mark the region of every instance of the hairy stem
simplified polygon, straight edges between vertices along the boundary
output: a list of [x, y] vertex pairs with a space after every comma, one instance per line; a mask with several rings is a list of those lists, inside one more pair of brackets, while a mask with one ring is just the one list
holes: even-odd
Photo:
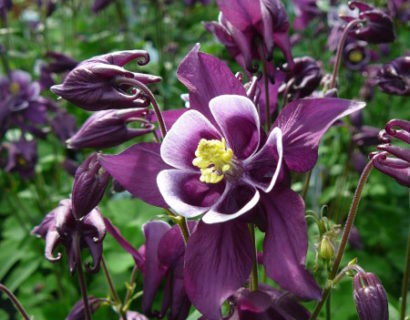
[[335, 260], [334, 260], [332, 268], [328, 278], [327, 284], [322, 294], [322, 299], [316, 306], [312, 314], [310, 319], [312, 320], [316, 319], [320, 312], [320, 311], [329, 295], [332, 287], [332, 283], [336, 275], [343, 256], [344, 251], [346, 246], [351, 229], [352, 229], [358, 206], [360, 201], [360, 197], [363, 190], [365, 184], [373, 166], [373, 160], [370, 160], [364, 169], [359, 180], [353, 199], [345, 225], [342, 237]]
[[255, 240], [255, 226], [254, 224], [250, 224], [248, 225], [251, 238], [254, 244], [255, 250], [255, 255], [252, 268], [250, 286], [251, 291], [257, 291], [258, 289], [258, 273], [257, 252]]
[[25, 320], [30, 320], [30, 316], [27, 313], [24, 308], [19, 301], [15, 295], [4, 285], [0, 283], [0, 291], [4, 292], [9, 298], [13, 303], [21, 315], [24, 319]]
[[338, 72], [342, 55], [345, 42], [351, 29], [358, 25], [358, 24], [363, 22], [362, 20], [358, 19], [350, 21], [343, 31], [342, 35], [339, 42], [336, 57], [336, 62], [335, 62], [332, 76], [331, 80], [330, 89], [331, 89], [335, 88], [338, 75]]

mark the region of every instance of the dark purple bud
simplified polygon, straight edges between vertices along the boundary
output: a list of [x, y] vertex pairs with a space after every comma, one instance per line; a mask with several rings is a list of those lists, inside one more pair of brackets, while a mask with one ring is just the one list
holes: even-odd
[[[353, 226], [350, 233], [349, 234], [348, 241], [352, 248], [359, 250], [363, 249], [363, 243], [360, 235], [358, 229], [354, 226]], [[366, 166], [366, 163], [365, 164]]]
[[355, 134], [353, 135], [352, 140], [358, 147], [376, 145], [380, 142], [379, 137], [379, 129], [374, 127], [366, 126], [362, 126], [359, 131]]
[[77, 169], [78, 169], [79, 165], [73, 160], [69, 159], [65, 159], [62, 163], [62, 166], [65, 171], [70, 175], [74, 177]]
[[98, 160], [98, 153], [94, 153], [86, 159], [76, 171], [72, 194], [73, 212], [76, 219], [80, 219], [96, 207], [102, 198], [109, 181], [110, 175], [101, 166]]
[[69, 73], [62, 84], [53, 86], [51, 90], [56, 94], [76, 105], [87, 110], [94, 111], [109, 109], [115, 109], [145, 107], [149, 104], [149, 101], [142, 91], [132, 85], [136, 82], [147, 84], [158, 82], [161, 78], [153, 75], [131, 72], [122, 67], [132, 60], [138, 59], [138, 65], [146, 65], [149, 61], [149, 55], [146, 51], [138, 50], [121, 51], [99, 56], [86, 60], [81, 63]]
[[51, 51], [50, 51], [46, 53], [46, 56], [52, 60], [47, 67], [50, 73], [62, 73], [70, 71], [75, 68], [78, 64], [78, 62], [72, 58], [62, 53]]
[[349, 115], [350, 121], [351, 119], [352, 124], [355, 128], [360, 129], [362, 127], [363, 121], [363, 114], [361, 110], [359, 110]]
[[34, 141], [29, 141], [22, 139], [17, 142], [10, 143], [8, 146], [8, 161], [5, 170], [8, 172], [18, 172], [20, 176], [24, 179], [30, 178], [34, 176], [34, 172], [35, 166], [37, 162], [37, 143]]
[[355, 71], [362, 70], [367, 66], [371, 59], [371, 54], [367, 44], [365, 41], [361, 41], [353, 40], [355, 41], [350, 41], [344, 46], [343, 53], [343, 60], [346, 67], [351, 70]]
[[59, 261], [62, 257], [61, 253], [53, 254], [58, 245], [62, 244], [65, 248], [68, 258], [69, 269], [71, 273], [75, 272], [77, 263], [75, 250], [76, 250], [75, 240], [78, 236], [80, 240], [80, 248], [88, 248], [91, 254], [93, 265], [86, 263], [86, 270], [90, 272], [98, 272], [102, 255], [102, 242], [105, 236], [106, 230], [104, 222], [99, 209], [95, 208], [80, 220], [75, 219], [72, 210], [72, 203], [70, 199], [60, 201], [59, 206], [46, 215], [41, 224], [33, 229], [32, 234], [40, 237], [45, 240], [45, 255], [46, 259], [52, 262]]
[[381, 90], [389, 94], [408, 96], [410, 95], [410, 56], [405, 56], [396, 59], [389, 63], [383, 66], [379, 71], [377, 75], [376, 80], [377, 85], [381, 88]]
[[353, 296], [358, 314], [360, 320], [388, 320], [388, 303], [386, 293], [377, 276], [372, 273], [358, 272], [353, 279]]
[[115, 1], [111, 0], [95, 0], [92, 7], [92, 11], [95, 13], [97, 13], [101, 11], [107, 7], [109, 5]]
[[[145, 118], [148, 111], [145, 109], [128, 109], [126, 110], [105, 110], [94, 113], [83, 125], [77, 133], [69, 140], [67, 142], [69, 148], [77, 149], [84, 148], [105, 148], [115, 146], [131, 139], [154, 131], [156, 127]], [[127, 126], [131, 123], [137, 123], [141, 126], [138, 128], [130, 128]]]
[[282, 67], [288, 71], [286, 78], [286, 84], [281, 89], [289, 95], [289, 101], [296, 99], [305, 97], [310, 95], [319, 85], [323, 76], [320, 64], [317, 61], [310, 57], [303, 57], [299, 58], [294, 58], [294, 65], [292, 69], [288, 66], [290, 65], [286, 64]]
[[[65, 320], [83, 320], [86, 318], [84, 304], [83, 299], [81, 299], [74, 305], [70, 312], [67, 316]], [[90, 310], [93, 313], [99, 308], [104, 301], [106, 299], [92, 297], [88, 296], [88, 302]]]
[[[363, 20], [364, 22], [362, 26], [358, 26], [355, 30], [352, 31], [351, 35], [357, 39], [367, 41], [367, 42], [376, 44], [389, 42], [393, 42], [395, 39], [395, 33], [393, 21], [391, 17], [387, 14], [381, 10], [373, 7], [363, 2], [355, 1], [351, 1], [349, 4], [350, 9], [354, 10], [356, 7], [359, 11], [359, 19]], [[348, 18], [345, 20], [350, 20], [353, 18]]]
[[59, 111], [51, 121], [51, 126], [54, 132], [57, 137], [61, 142], [65, 143], [66, 140], [73, 136], [77, 129], [75, 117], [71, 115], [64, 111]]

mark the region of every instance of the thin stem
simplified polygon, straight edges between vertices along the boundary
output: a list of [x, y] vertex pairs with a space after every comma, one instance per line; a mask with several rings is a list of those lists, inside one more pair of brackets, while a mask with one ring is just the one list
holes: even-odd
[[327, 300], [326, 303], [326, 320], [331, 320], [331, 293], [330, 292]]
[[406, 315], [406, 308], [407, 296], [410, 268], [410, 233], [409, 231], [408, 238], [407, 246], [406, 261], [405, 268], [403, 277], [402, 286], [401, 299], [400, 320], [404, 320]]
[[85, 319], [87, 320], [92, 320], [91, 313], [88, 301], [87, 292], [84, 275], [83, 273], [82, 266], [82, 262], [80, 248], [80, 239], [78, 234], [74, 234], [75, 250], [75, 257], [78, 276], [84, 306], [85, 314]]
[[255, 225], [253, 224], [249, 224], [248, 226], [251, 238], [255, 248], [255, 255], [252, 268], [251, 276], [250, 287], [251, 291], [257, 291], [258, 289], [258, 275], [257, 256], [257, 252], [255, 240]]
[[312, 174], [312, 170], [311, 170], [306, 173], [306, 175], [305, 180], [302, 193], [302, 197], [305, 201], [309, 187], [311, 175]]
[[358, 186], [357, 186], [345, 225], [342, 237], [335, 260], [334, 259], [332, 270], [328, 278], [327, 284], [323, 292], [321, 301], [317, 304], [310, 318], [312, 320], [316, 319], [319, 314], [321, 309], [330, 293], [332, 286], [332, 282], [336, 275], [343, 256], [344, 251], [347, 243], [350, 232], [352, 228], [357, 211], [358, 206], [360, 201], [360, 197], [363, 190], [365, 184], [373, 166], [373, 160], [370, 160], [364, 169], [359, 180]]
[[169, 210], [165, 208], [166, 213], [177, 223], [180, 229], [186, 245], [188, 241], [188, 240], [190, 236], [190, 233], [188, 228], [187, 221], [184, 217], [175, 215]]
[[124, 301], [124, 305], [125, 307], [128, 303], [129, 299], [130, 299], [133, 292], [134, 291], [133, 288], [135, 280], [138, 271], [138, 267], [139, 266], [135, 265], [132, 271], [132, 272], [129, 285], [130, 285], [127, 291], [127, 293]]
[[4, 285], [0, 283], [0, 291], [4, 292], [9, 298], [13, 303], [21, 315], [24, 319], [25, 320], [30, 320], [30, 317], [15, 295]]
[[349, 22], [343, 31], [341, 38], [339, 42], [336, 57], [336, 61], [334, 67], [331, 81], [330, 88], [331, 89], [335, 88], [338, 75], [338, 72], [342, 55], [343, 50], [345, 42], [351, 29], [353, 28], [360, 23], [364, 22], [360, 19], [356, 19]]

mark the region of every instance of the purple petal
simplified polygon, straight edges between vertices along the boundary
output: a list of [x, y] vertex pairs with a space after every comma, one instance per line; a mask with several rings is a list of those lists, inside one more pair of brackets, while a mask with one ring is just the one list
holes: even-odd
[[220, 224], [210, 225], [200, 222], [195, 232], [191, 235], [186, 249], [184, 278], [186, 291], [193, 305], [210, 320], [217, 320], [221, 318], [220, 305], [240, 287], [245, 283], [250, 274], [255, 254], [254, 247], [246, 224], [237, 222], [229, 222]]
[[200, 173], [190, 172], [176, 169], [174, 170], [163, 170], [158, 174], [157, 183], [160, 191], [166, 203], [179, 214], [185, 217], [189, 218], [197, 216], [208, 210], [220, 197], [225, 187], [225, 183], [223, 182], [216, 184], [207, 184], [200, 181]]
[[214, 98], [210, 101], [209, 106], [212, 114], [216, 122], [219, 126], [223, 134], [227, 141], [228, 145], [233, 151], [236, 158], [241, 159], [247, 158], [253, 154], [259, 146], [260, 134], [260, 122], [256, 107], [251, 100], [246, 97], [235, 95], [223, 95]]
[[162, 279], [165, 275], [168, 269], [166, 266], [160, 264], [158, 257], [158, 247], [162, 236], [171, 228], [167, 223], [160, 221], [152, 221], [144, 224], [143, 229], [146, 241], [146, 246], [145, 251], [146, 255], [146, 259], [144, 267], [143, 282], [143, 287], [142, 308], [145, 314], [151, 317], [152, 313], [151, 309], [154, 298], [157, 292]]
[[177, 71], [177, 77], [187, 88], [189, 92], [190, 105], [192, 109], [198, 110], [209, 119], [212, 119], [208, 104], [211, 99], [222, 94], [236, 94], [245, 96], [246, 92], [241, 83], [230, 70], [227, 65], [217, 58], [207, 54], [199, 52], [199, 44], [197, 44], [187, 55], [181, 63]]
[[262, 20], [262, 17], [260, 5], [260, 1], [250, 0], [217, 0], [217, 4], [220, 10], [228, 21], [231, 23], [237, 28], [243, 31], [249, 27], [256, 26], [256, 24]]
[[199, 169], [193, 166], [192, 162], [195, 157], [195, 152], [201, 139], [214, 139], [221, 140], [220, 135], [213, 125], [202, 114], [195, 110], [190, 110], [182, 115], [167, 134], [161, 146], [161, 156], [164, 161], [171, 166], [181, 169], [190, 169], [199, 172]]
[[281, 190], [277, 190], [262, 198], [263, 204], [266, 211], [268, 224], [264, 244], [264, 253], [263, 260], [267, 275], [273, 279], [283, 288], [291, 292], [304, 299], [320, 299], [321, 295], [321, 291], [314, 279], [305, 268], [305, 259], [308, 246], [307, 227], [304, 212], [304, 203], [301, 197], [290, 189], [284, 188]]
[[281, 129], [276, 127], [270, 133], [267, 140], [262, 148], [253, 156], [245, 161], [245, 166], [249, 174], [249, 178], [255, 186], [267, 193], [272, 190], [279, 176], [282, 165], [283, 154], [282, 137]]
[[154, 206], [163, 207], [167, 206], [160, 193], [156, 181], [157, 175], [162, 170], [170, 168], [162, 159], [160, 155], [160, 144], [154, 143], [140, 143], [134, 145], [121, 153], [116, 155], [104, 155], [100, 157], [100, 162], [104, 169], [110, 173], [112, 177], [116, 180], [125, 188], [136, 197]]
[[259, 202], [260, 196], [259, 191], [251, 185], [247, 184], [236, 184], [232, 185], [228, 182], [224, 192], [219, 199], [204, 216], [202, 220], [206, 223], [211, 224], [224, 222], [232, 220], [250, 211]]
[[365, 103], [356, 101], [334, 98], [308, 99], [295, 100], [288, 104], [279, 115], [273, 126], [281, 128], [283, 136], [284, 160], [288, 167], [292, 170], [299, 172], [305, 172], [313, 168], [317, 160], [318, 155], [317, 152], [319, 143], [322, 136], [329, 127], [338, 119], [365, 107]]

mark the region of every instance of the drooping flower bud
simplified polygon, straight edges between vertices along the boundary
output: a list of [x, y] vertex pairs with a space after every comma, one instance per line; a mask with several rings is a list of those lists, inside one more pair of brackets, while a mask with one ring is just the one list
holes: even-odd
[[[149, 133], [155, 130], [155, 126], [145, 118], [147, 111], [146, 109], [129, 109], [125, 110], [105, 110], [94, 113], [83, 125], [78, 132], [67, 141], [68, 147], [73, 149], [88, 148], [106, 148], [118, 145], [135, 137]], [[136, 122], [141, 124], [140, 128], [128, 128], [128, 124], [132, 122]]]
[[91, 154], [76, 171], [72, 194], [73, 209], [73, 213], [76, 219], [80, 219], [96, 207], [102, 198], [109, 181], [110, 175], [103, 169], [99, 163], [97, 153]]
[[[395, 41], [395, 33], [393, 21], [391, 17], [383, 11], [366, 3], [358, 1], [351, 1], [349, 4], [349, 8], [353, 10], [357, 8], [360, 12], [358, 18], [364, 21], [362, 25], [358, 26], [349, 34], [359, 40], [363, 40], [375, 44], [391, 42]], [[349, 22], [357, 18], [356, 17], [346, 16], [340, 17], [345, 21]]]
[[123, 66], [133, 60], [138, 59], [137, 64], [144, 65], [149, 62], [149, 55], [146, 51], [138, 50], [132, 50], [130, 51], [121, 51], [99, 56], [86, 60], [81, 63], [69, 73], [62, 84], [53, 86], [51, 90], [56, 94], [76, 105], [87, 110], [94, 111], [109, 109], [118, 109], [127, 108], [146, 107], [149, 103], [146, 97], [140, 90], [132, 88], [129, 84], [124, 84], [123, 79], [132, 79], [144, 84], [148, 84], [160, 81], [160, 77], [147, 74], [137, 73], [126, 70]]
[[70, 71], [75, 68], [78, 64], [78, 62], [71, 57], [59, 52], [50, 51], [46, 53], [46, 56], [52, 60], [48, 65], [47, 68], [49, 72], [54, 73], [62, 73]]
[[103, 246], [102, 242], [105, 236], [106, 230], [104, 222], [99, 209], [95, 208], [80, 220], [75, 218], [72, 211], [72, 203], [71, 199], [60, 200], [59, 206], [46, 215], [42, 222], [32, 230], [32, 234], [40, 237], [45, 240], [45, 258], [53, 263], [62, 259], [62, 253], [55, 255], [54, 252], [58, 245], [62, 244], [65, 248], [68, 258], [69, 272], [74, 273], [77, 265], [76, 256], [76, 250], [75, 239], [79, 236], [80, 248], [88, 248], [92, 257], [93, 265], [86, 264], [86, 270], [90, 272], [98, 272], [102, 255]]
[[372, 273], [358, 272], [353, 279], [353, 296], [358, 314], [360, 320], [388, 320], [388, 303], [386, 293], [377, 276]]
[[[83, 299], [81, 299], [74, 305], [70, 312], [67, 316], [65, 320], [82, 320], [86, 318], [85, 311], [84, 303]], [[99, 308], [104, 301], [102, 298], [88, 297], [88, 302], [90, 310], [93, 314]]]
[[329, 261], [333, 258], [334, 254], [334, 246], [328, 236], [323, 236], [323, 237], [321, 240], [319, 247], [319, 257], [323, 259], [324, 260]]
[[410, 56], [405, 56], [396, 59], [389, 63], [385, 65], [379, 70], [376, 78], [376, 82], [380, 89], [385, 92], [389, 94], [408, 96], [410, 95]]

